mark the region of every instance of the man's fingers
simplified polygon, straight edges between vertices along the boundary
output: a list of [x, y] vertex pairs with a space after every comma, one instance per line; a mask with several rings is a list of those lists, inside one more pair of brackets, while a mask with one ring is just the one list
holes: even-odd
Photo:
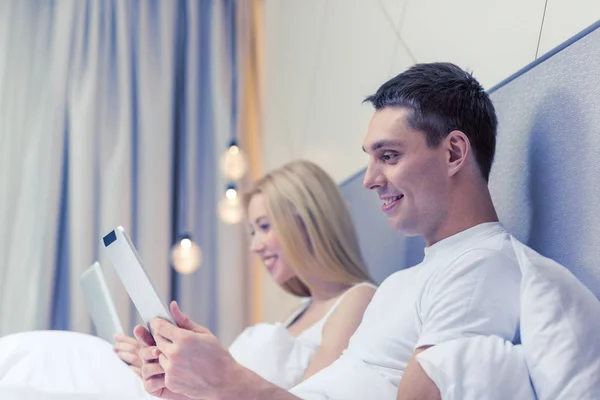
[[161, 318], [155, 318], [150, 322], [150, 326], [154, 335], [154, 336], [159, 335], [168, 340], [172, 342], [175, 341], [179, 331], [182, 329]]
[[191, 320], [191, 318], [181, 311], [177, 302], [176, 301], [172, 301], [169, 306], [171, 314], [177, 325], [181, 328], [199, 333], [211, 333], [208, 329], [202, 326], [197, 324]]
[[117, 352], [117, 354], [121, 360], [130, 365], [131, 366], [141, 367], [142, 363], [141, 359], [139, 358], [137, 354], [129, 352]]
[[135, 336], [139, 341], [147, 346], [154, 346], [155, 344], [154, 338], [152, 336], [148, 330], [144, 326], [138, 325], [134, 328], [133, 332]]
[[173, 343], [172, 342], [167, 340], [160, 335], [155, 333], [155, 337], [156, 345], [162, 354], [163, 353], [171, 354], [175, 347]]
[[139, 358], [145, 363], [156, 361], [161, 353], [159, 349], [157, 347], [153, 346], [146, 346], [148, 347], [141, 348], [138, 354]]
[[160, 354], [158, 361], [158, 363], [163, 371], [165, 371], [170, 368], [170, 363], [171, 363], [164, 354]]
[[142, 365], [141, 369], [144, 380], [147, 380], [158, 375], [164, 375], [165, 372], [159, 363], [146, 363]]
[[164, 374], [160, 375], [157, 375], [147, 379], [144, 379], [144, 389], [153, 396], [160, 397], [162, 393], [166, 387]]

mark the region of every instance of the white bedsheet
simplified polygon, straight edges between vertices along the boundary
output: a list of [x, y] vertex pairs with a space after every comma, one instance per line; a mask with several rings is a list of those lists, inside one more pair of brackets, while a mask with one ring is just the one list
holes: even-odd
[[0, 386], [0, 399], [5, 400], [144, 400], [149, 398], [145, 396], [133, 397], [131, 395], [105, 394], [64, 393], [54, 392], [52, 393], [40, 391], [27, 388], [16, 387]]
[[154, 399], [144, 391], [142, 381], [114, 353], [110, 344], [94, 336], [64, 331], [35, 331], [11, 335], [0, 338], [0, 399], [7, 399], [122, 399]]

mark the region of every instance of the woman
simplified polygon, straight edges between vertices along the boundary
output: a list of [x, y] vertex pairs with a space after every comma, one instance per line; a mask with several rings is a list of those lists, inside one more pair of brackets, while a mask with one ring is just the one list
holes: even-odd
[[[293, 161], [264, 176], [242, 197], [251, 239], [251, 251], [257, 255], [277, 284], [293, 295], [306, 298], [302, 305], [286, 322], [278, 324], [259, 324], [246, 329], [230, 347], [231, 354], [240, 363], [275, 384], [288, 389], [329, 365], [339, 357], [362, 319], [363, 314], [375, 291], [362, 259], [355, 230], [345, 202], [336, 184], [321, 168], [307, 161]], [[119, 335], [114, 351], [140, 375], [141, 362], [137, 355], [140, 345], [135, 339]]]

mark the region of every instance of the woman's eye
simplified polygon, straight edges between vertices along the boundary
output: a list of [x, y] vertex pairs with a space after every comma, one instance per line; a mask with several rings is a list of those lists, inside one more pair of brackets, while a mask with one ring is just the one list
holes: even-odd
[[261, 225], [260, 226], [261, 230], [265, 232], [269, 230], [270, 226], [269, 224], [263, 224]]

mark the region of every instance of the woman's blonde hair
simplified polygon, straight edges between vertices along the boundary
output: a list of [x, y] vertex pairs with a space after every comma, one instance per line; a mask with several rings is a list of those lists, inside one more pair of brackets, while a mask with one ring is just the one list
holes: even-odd
[[259, 180], [242, 197], [243, 205], [247, 213], [250, 200], [257, 194], [263, 194], [268, 215], [274, 233], [280, 241], [285, 258], [297, 276], [282, 285], [285, 290], [297, 296], [310, 296], [310, 289], [305, 285], [307, 275], [329, 282], [352, 284], [372, 280], [368, 273], [359, 247], [357, 235], [347, 206], [338, 187], [329, 175], [314, 163], [301, 160], [291, 162], [267, 174]]

